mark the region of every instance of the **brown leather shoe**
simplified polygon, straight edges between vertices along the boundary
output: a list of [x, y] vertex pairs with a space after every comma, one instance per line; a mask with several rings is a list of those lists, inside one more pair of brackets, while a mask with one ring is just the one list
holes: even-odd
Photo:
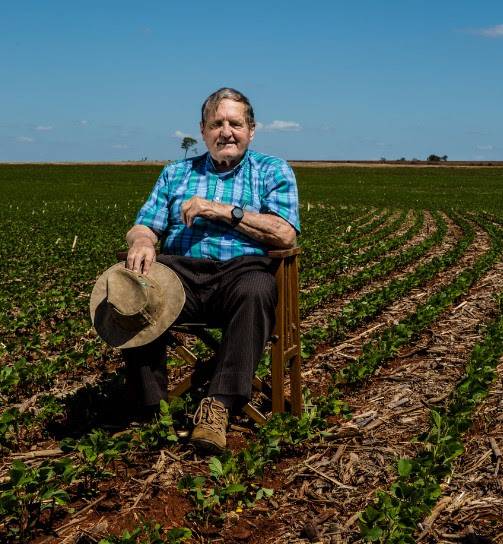
[[193, 420], [195, 426], [192, 435], [191, 440], [196, 446], [212, 452], [222, 452], [226, 446], [226, 433], [228, 422], [228, 414], [227, 410], [223, 404], [212, 397], [207, 397], [202, 399]]

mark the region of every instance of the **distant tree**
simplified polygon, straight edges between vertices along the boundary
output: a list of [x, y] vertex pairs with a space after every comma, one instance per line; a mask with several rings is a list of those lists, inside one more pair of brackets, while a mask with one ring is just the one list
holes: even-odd
[[380, 160], [380, 162], [386, 162], [386, 158], [385, 157], [381, 157]]
[[433, 154], [432, 154], [428, 156], [427, 161], [434, 162], [447, 161], [448, 157], [447, 155], [440, 156]]
[[399, 162], [405, 162], [406, 160], [406, 158], [405, 157], [401, 157], [399, 160]]
[[185, 154], [184, 158], [186, 158], [188, 150], [197, 144], [197, 140], [189, 136], [185, 136], [187, 137], [184, 137], [181, 144], [181, 148], [185, 150]]

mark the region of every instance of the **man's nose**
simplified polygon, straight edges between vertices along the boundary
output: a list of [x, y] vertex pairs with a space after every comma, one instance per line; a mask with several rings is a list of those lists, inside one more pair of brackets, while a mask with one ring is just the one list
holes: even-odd
[[224, 123], [222, 126], [221, 135], [226, 138], [228, 138], [232, 136], [231, 128], [229, 123]]

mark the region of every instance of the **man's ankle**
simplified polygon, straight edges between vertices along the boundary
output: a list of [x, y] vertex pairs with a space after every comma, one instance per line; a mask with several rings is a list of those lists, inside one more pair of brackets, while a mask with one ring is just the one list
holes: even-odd
[[239, 397], [235, 395], [220, 395], [218, 394], [213, 396], [214, 399], [223, 404], [229, 413], [231, 412], [238, 401]]

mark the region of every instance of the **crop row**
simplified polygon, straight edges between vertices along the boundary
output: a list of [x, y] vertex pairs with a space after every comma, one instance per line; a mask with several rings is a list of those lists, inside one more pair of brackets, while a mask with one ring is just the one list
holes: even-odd
[[[328, 216], [325, 223], [317, 228], [315, 235], [303, 237], [301, 243], [305, 261], [309, 266], [301, 265], [301, 278], [303, 278], [304, 274], [308, 274], [310, 269], [330, 260], [332, 256], [338, 252], [342, 248], [353, 243], [357, 247], [362, 247], [368, 244], [368, 235], [374, 235], [379, 227], [384, 224], [393, 213], [390, 211], [385, 211], [377, 216], [371, 221], [360, 225], [348, 225], [343, 233], [334, 233], [332, 224]], [[318, 241], [323, 239], [323, 244]]]
[[414, 458], [401, 458], [397, 464], [397, 478], [388, 491], [380, 490], [372, 504], [367, 507], [360, 517], [361, 535], [368, 540], [391, 544], [406, 543], [414, 544], [417, 525], [432, 509], [441, 495], [441, 483], [452, 471], [453, 463], [464, 451], [462, 437], [471, 425], [472, 415], [476, 407], [485, 397], [496, 374], [495, 370], [503, 353], [503, 292], [499, 296], [500, 313], [494, 322], [487, 327], [482, 341], [475, 346], [468, 361], [464, 375], [450, 395], [445, 407], [437, 407], [430, 412], [431, 427], [429, 431], [418, 437], [418, 442], [423, 446], [421, 452]]
[[385, 361], [397, 354], [400, 348], [411, 341], [453, 303], [500, 258], [503, 248], [501, 233], [489, 225], [484, 225], [491, 237], [491, 248], [477, 259], [473, 266], [466, 268], [448, 285], [442, 288], [434, 294], [424, 303], [418, 306], [415, 312], [403, 319], [397, 324], [380, 333], [374, 340], [364, 344], [362, 355], [355, 361], [350, 363], [341, 373], [339, 378], [342, 382], [351, 383], [359, 382], [374, 372]]
[[[409, 240], [421, 230], [424, 224], [424, 216], [422, 213], [416, 214], [415, 222], [403, 234], [389, 238], [387, 238], [390, 234], [394, 233], [403, 223], [407, 214], [404, 211], [397, 219], [386, 227], [376, 232], [362, 240], [361, 239], [338, 250], [334, 249], [331, 253], [332, 258], [317, 266], [312, 268], [306, 280], [318, 282], [327, 280], [347, 270], [352, 266], [363, 265], [378, 258], [387, 252], [397, 248], [402, 244]], [[364, 247], [365, 251], [359, 251]]]
[[439, 243], [445, 237], [447, 230], [445, 222], [439, 214], [433, 213], [437, 224], [437, 230], [429, 237], [418, 244], [406, 249], [398, 255], [385, 257], [381, 260], [372, 265], [366, 267], [352, 276], [342, 276], [338, 278], [333, 282], [324, 284], [301, 296], [300, 303], [301, 316], [305, 316], [319, 305], [328, 301], [336, 296], [340, 296], [344, 293], [352, 289], [356, 289], [372, 281], [385, 276], [396, 270], [405, 266], [422, 256], [428, 250]]
[[[372, 318], [376, 317], [384, 308], [394, 301], [404, 296], [413, 289], [422, 286], [448, 267], [453, 265], [473, 242], [474, 236], [474, 229], [469, 222], [458, 220], [463, 230], [463, 235], [453, 248], [443, 255], [436, 256], [426, 263], [418, 265], [414, 271], [402, 278], [394, 279], [382, 287], [373, 290], [349, 302], [341, 309], [340, 316], [332, 320], [324, 327], [313, 327], [303, 335], [304, 351], [308, 354], [313, 352], [318, 344], [324, 342], [334, 343], [343, 340], [346, 333], [356, 328]], [[439, 228], [434, 236], [440, 238], [445, 231], [445, 222]], [[417, 257], [417, 250], [411, 251], [414, 255], [411, 261]], [[428, 247], [431, 241], [426, 240]]]

